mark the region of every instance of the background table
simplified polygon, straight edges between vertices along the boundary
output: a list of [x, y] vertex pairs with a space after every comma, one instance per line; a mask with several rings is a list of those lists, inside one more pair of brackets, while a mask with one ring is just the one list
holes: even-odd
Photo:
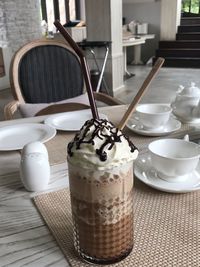
[[[131, 74], [127, 69], [127, 47], [131, 46], [136, 47], [140, 48], [138, 47], [142, 46], [140, 45], [145, 43], [145, 40], [143, 39], [135, 39], [135, 37], [132, 37], [132, 38], [124, 40], [123, 41], [123, 47], [124, 63], [124, 74], [126, 77], [130, 77], [134, 75], [135, 74]], [[134, 52], [134, 57], [138, 57], [139, 56], [135, 54], [135, 50]]]
[[131, 74], [127, 69], [127, 47], [133, 46], [134, 52], [134, 58], [131, 64], [139, 65], [137, 64], [143, 64], [143, 63], [141, 59], [141, 45], [144, 44], [145, 44], [146, 40], [152, 39], [156, 38], [154, 34], [148, 34], [146, 35], [130, 35], [124, 39], [123, 40], [123, 45], [124, 63], [124, 74], [126, 78], [133, 76], [135, 74]]

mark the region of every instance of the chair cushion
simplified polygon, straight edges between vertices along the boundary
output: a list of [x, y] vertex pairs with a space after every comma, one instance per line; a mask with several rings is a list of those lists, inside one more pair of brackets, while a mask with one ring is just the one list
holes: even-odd
[[86, 93], [79, 96], [56, 102], [46, 103], [31, 104], [27, 103], [23, 104], [20, 104], [19, 109], [22, 116], [23, 117], [32, 117], [41, 110], [51, 105], [56, 104], [72, 103], [73, 102], [89, 105], [88, 95]]

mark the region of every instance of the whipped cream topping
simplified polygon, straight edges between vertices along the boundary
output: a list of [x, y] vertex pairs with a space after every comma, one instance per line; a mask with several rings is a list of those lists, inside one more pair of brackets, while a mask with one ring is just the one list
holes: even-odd
[[71, 163], [80, 165], [84, 168], [92, 167], [90, 166], [94, 164], [97, 169], [107, 168], [111, 168], [114, 166], [118, 166], [126, 162], [131, 161], [136, 159], [138, 155], [138, 150], [134, 145], [120, 130], [115, 127], [112, 123], [102, 119], [98, 120], [93, 119], [85, 122], [85, 123], [78, 133], [74, 137], [73, 141], [68, 144], [68, 159]]

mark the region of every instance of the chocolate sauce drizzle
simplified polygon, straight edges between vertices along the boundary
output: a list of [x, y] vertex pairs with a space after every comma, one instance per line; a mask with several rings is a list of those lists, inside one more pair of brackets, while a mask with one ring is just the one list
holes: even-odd
[[[86, 121], [86, 122], [80, 130], [75, 136], [73, 141], [69, 143], [67, 148], [69, 157], [73, 156], [73, 154], [72, 149], [75, 144], [76, 148], [76, 149], [80, 149], [81, 145], [82, 144], [86, 143], [94, 145], [94, 138], [98, 138], [102, 140], [103, 140], [102, 136], [103, 137], [105, 138], [105, 142], [103, 143], [99, 149], [96, 149], [96, 153], [101, 161], [106, 161], [107, 159], [107, 154], [105, 150], [105, 149], [108, 145], [108, 150], [111, 150], [115, 143], [117, 142], [121, 142], [121, 137], [123, 136], [127, 141], [129, 145], [131, 153], [133, 153], [135, 149], [137, 149], [134, 145], [128, 138], [128, 137], [121, 133], [118, 128], [115, 127], [112, 123], [102, 119], [100, 120], [93, 119]], [[89, 138], [88, 139], [87, 134], [92, 126], [94, 127], [94, 130]], [[110, 135], [102, 133], [104, 128], [105, 128], [109, 131]], [[85, 126], [84, 132], [82, 136], [81, 135], [82, 131]]]

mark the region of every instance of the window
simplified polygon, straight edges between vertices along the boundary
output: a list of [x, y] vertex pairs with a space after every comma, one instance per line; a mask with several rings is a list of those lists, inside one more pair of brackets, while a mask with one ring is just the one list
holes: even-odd
[[183, 0], [182, 3], [182, 12], [197, 14], [199, 14], [200, 12], [200, 1], [198, 0]]
[[56, 19], [60, 20], [61, 24], [65, 24], [67, 21], [71, 20], [80, 19], [80, 0], [41, 0], [41, 12], [42, 20], [45, 20], [48, 24], [49, 30], [53, 30], [53, 23]]

